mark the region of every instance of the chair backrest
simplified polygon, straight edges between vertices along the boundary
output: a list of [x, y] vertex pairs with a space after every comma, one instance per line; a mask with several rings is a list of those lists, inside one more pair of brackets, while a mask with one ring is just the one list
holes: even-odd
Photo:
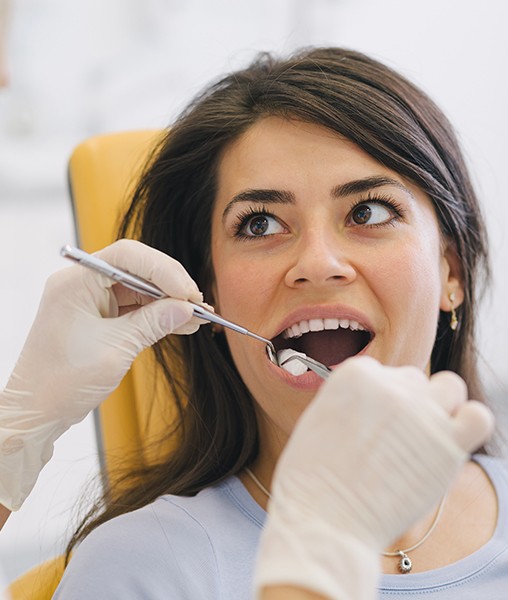
[[[117, 236], [117, 228], [133, 187], [141, 170], [160, 135], [161, 131], [143, 130], [103, 135], [90, 138], [76, 147], [69, 161], [69, 184], [78, 246], [88, 252], [94, 252], [113, 242]], [[149, 442], [161, 436], [171, 420], [171, 399], [165, 386], [154, 374], [155, 363], [149, 351], [145, 351], [137, 359], [119, 386], [95, 413], [96, 432], [102, 471], [105, 485], [115, 480], [117, 465], [124, 467], [135, 466], [141, 462], [148, 463], [171, 451], [170, 447], [153, 446]], [[60, 556], [35, 567], [12, 583], [7, 590], [12, 600], [50, 600], [61, 578], [64, 568], [64, 557]]]
[[62, 555], [40, 564], [30, 570], [11, 583], [2, 598], [10, 600], [51, 600], [55, 591], [58, 586], [63, 574], [65, 567], [65, 557]]
[[[69, 185], [78, 245], [87, 252], [97, 251], [115, 240], [119, 223], [141, 170], [162, 132], [151, 130], [143, 130], [95, 136], [82, 142], [72, 153], [69, 163]], [[154, 376], [154, 361], [150, 352], [146, 350], [136, 361], [120, 385], [95, 413], [96, 432], [103, 475], [110, 481], [114, 479], [117, 463], [129, 467], [127, 456], [132, 462], [138, 460], [153, 461], [160, 453], [169, 449], [159, 449], [158, 454], [154, 456], [155, 449], [146, 442], [158, 437], [168, 425], [168, 421], [160, 418], [162, 412], [168, 413], [168, 392], [163, 383]]]

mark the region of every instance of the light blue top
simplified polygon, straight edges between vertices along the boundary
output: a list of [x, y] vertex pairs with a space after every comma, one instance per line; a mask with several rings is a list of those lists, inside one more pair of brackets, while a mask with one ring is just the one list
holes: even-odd
[[[169, 599], [204, 600], [248, 600], [251, 596], [253, 566], [260, 533], [266, 514], [252, 498], [238, 478], [232, 477], [217, 486], [204, 490], [194, 497], [163, 496], [149, 506], [115, 518], [94, 530], [77, 548], [54, 598], [61, 600], [97, 600], [117, 598], [124, 600], [165, 600]], [[465, 600], [508, 600], [508, 470], [505, 462], [486, 457], [476, 457], [491, 478], [497, 493], [499, 506], [497, 527], [491, 540], [476, 552], [462, 560], [442, 568], [422, 573], [382, 576], [380, 583], [380, 600], [398, 599]]]

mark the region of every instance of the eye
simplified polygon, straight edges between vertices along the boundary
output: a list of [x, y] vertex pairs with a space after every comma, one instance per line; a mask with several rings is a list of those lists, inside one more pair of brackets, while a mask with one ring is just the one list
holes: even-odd
[[255, 213], [249, 212], [249, 214], [243, 214], [238, 216], [238, 223], [236, 231], [236, 235], [241, 238], [265, 237], [266, 236], [284, 232], [285, 230], [278, 220], [272, 215], [265, 212], [259, 212]]
[[384, 199], [375, 199], [367, 201], [361, 201], [350, 210], [349, 220], [353, 225], [366, 226], [381, 226], [392, 222], [402, 216], [400, 208], [392, 201]]

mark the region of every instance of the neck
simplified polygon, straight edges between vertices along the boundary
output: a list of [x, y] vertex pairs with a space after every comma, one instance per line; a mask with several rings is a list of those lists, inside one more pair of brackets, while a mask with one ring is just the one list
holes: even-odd
[[[271, 481], [273, 473], [273, 469], [269, 470], [261, 470], [256, 461], [249, 469], [253, 476], [249, 475], [248, 470], [244, 470], [238, 475], [241, 481], [255, 501], [266, 511], [268, 507], [268, 503], [270, 498], [269, 494], [271, 489]], [[256, 484], [255, 477], [261, 485]]]
[[[497, 521], [497, 502], [496, 495], [489, 478], [476, 462], [468, 462], [462, 469], [450, 487], [442, 514], [435, 529], [429, 537], [420, 547], [409, 553], [413, 564], [412, 574], [442, 567], [465, 558], [483, 546], [493, 535]], [[408, 548], [423, 536], [434, 518], [437, 507], [435, 508], [408, 530], [385, 551], [389, 552], [396, 548]], [[382, 571], [387, 574], [399, 574], [397, 558], [381, 556]]]

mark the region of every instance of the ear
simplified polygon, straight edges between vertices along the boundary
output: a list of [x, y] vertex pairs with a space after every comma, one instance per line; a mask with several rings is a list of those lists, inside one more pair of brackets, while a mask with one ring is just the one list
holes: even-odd
[[456, 308], [462, 304], [464, 300], [464, 291], [462, 266], [454, 246], [448, 245], [443, 253], [441, 267], [442, 292], [440, 302], [440, 309], [446, 312], [450, 312], [452, 307], [450, 297], [453, 293], [453, 307]]

